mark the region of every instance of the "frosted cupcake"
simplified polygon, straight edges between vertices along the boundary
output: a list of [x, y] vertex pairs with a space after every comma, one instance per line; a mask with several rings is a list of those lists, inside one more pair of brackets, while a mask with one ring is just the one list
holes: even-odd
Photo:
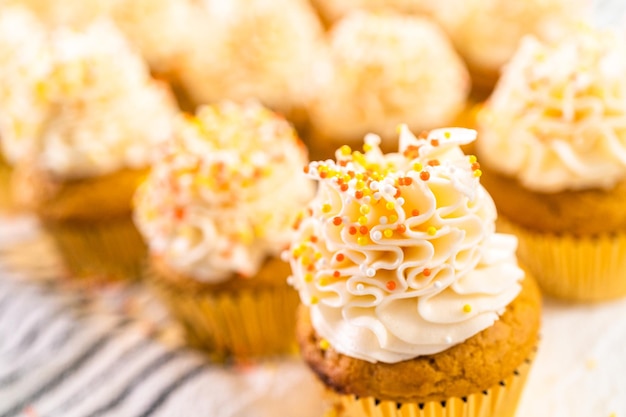
[[316, 70], [316, 93], [309, 107], [312, 130], [312, 146], [321, 157], [331, 156], [332, 150], [343, 144], [357, 144], [367, 132], [376, 131], [382, 136], [384, 147], [394, 148], [397, 140], [396, 128], [399, 123], [407, 123], [411, 129], [420, 130], [450, 123], [464, 107], [469, 88], [469, 78], [464, 65], [443, 33], [434, 23], [421, 18], [387, 14], [379, 15], [363, 12], [355, 12], [337, 24], [331, 32], [328, 59], [321, 62]]
[[312, 197], [313, 185], [301, 172], [307, 161], [306, 150], [287, 121], [253, 101], [240, 105], [227, 102], [219, 105], [201, 107], [195, 115], [179, 120], [176, 136], [164, 148], [136, 198], [135, 220], [149, 246], [152, 281], [157, 292], [186, 330], [190, 343], [214, 353], [218, 359], [228, 355], [236, 358], [291, 352], [295, 347], [294, 331], [297, 296], [286, 284], [289, 267], [277, 257], [288, 244], [294, 232], [292, 227], [303, 207]]
[[512, 57], [522, 37], [531, 34], [545, 40], [558, 38], [572, 22], [582, 18], [590, 1], [584, 0], [527, 0], [513, 3], [505, 0], [448, 0], [433, 3], [433, 15], [449, 35], [456, 49], [464, 59], [470, 69], [474, 85], [490, 91], [497, 80], [502, 66]]
[[[98, 277], [108, 279], [123, 279], [137, 277], [144, 246], [131, 220], [131, 199], [137, 185], [145, 175], [153, 148], [171, 136], [172, 118], [176, 111], [168, 90], [151, 79], [144, 63], [129, 47], [120, 33], [106, 22], [98, 22], [82, 32], [60, 30], [54, 33], [49, 45], [50, 56], [49, 67], [44, 79], [36, 85], [41, 99], [36, 109], [43, 117], [39, 118], [31, 131], [16, 131], [16, 139], [28, 144], [29, 154], [16, 165], [14, 176], [16, 195], [21, 204], [35, 212], [55, 239], [72, 275], [76, 277]], [[12, 123], [18, 123], [29, 113], [17, 113]]]
[[597, 32], [583, 27], [557, 44], [542, 43], [533, 38], [525, 39], [500, 81], [480, 117], [480, 138], [477, 145], [485, 170], [485, 186], [490, 190], [507, 226], [520, 237], [519, 256], [533, 272], [546, 292], [566, 299], [587, 300], [602, 300], [626, 295], [626, 212], [623, 208], [626, 200], [626, 43], [612, 33]]
[[257, 99], [265, 105], [298, 121], [303, 105], [310, 93], [310, 68], [318, 50], [323, 32], [322, 27], [314, 11], [307, 2], [299, 0], [238, 0], [226, 2], [214, 0], [206, 2], [207, 30], [205, 36], [197, 38], [198, 46], [193, 48], [194, 53], [182, 62], [181, 75], [183, 85], [195, 104], [205, 104], [227, 99], [238, 101], [252, 98]]
[[310, 214], [300, 222], [297, 235], [286, 255], [293, 271], [290, 281], [299, 292], [303, 307], [299, 316], [297, 335], [304, 359], [326, 385], [334, 401], [334, 416], [421, 416], [512, 417], [536, 346], [540, 312], [540, 297], [535, 283], [518, 265], [515, 257], [516, 237], [495, 233], [496, 210], [493, 201], [479, 182], [481, 172], [474, 156], [465, 156], [459, 147], [474, 140], [476, 132], [464, 129], [438, 129], [416, 137], [404, 126], [400, 131], [399, 152], [383, 154], [379, 147], [380, 137], [367, 135], [363, 153], [341, 147], [336, 155], [336, 161], [312, 162], [307, 169], [309, 176], [319, 182], [318, 194], [310, 205]]
[[424, 0], [312, 0], [312, 2], [319, 11], [327, 23], [331, 24], [339, 20], [355, 10], [366, 10], [374, 12], [394, 11], [399, 13], [408, 14], [431, 14], [434, 3]]

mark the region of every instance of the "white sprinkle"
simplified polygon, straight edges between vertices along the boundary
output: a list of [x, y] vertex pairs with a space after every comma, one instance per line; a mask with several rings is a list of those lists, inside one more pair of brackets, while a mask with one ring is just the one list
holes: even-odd
[[375, 192], [373, 195], [374, 199], [376, 200], [380, 200], [381, 196], [382, 195], [378, 192]]
[[367, 196], [363, 197], [363, 202], [367, 204], [369, 204], [371, 202], [371, 198], [370, 196]]
[[388, 220], [389, 219], [385, 216], [381, 216], [379, 219], [379, 223], [382, 225], [383, 225], [387, 224]]
[[382, 238], [382, 234], [379, 230], [375, 230], [377, 231], [372, 232], [372, 239], [375, 240], [381, 240]]
[[281, 260], [284, 262], [289, 262], [289, 255], [288, 251], [284, 250], [286, 251], [281, 252]]
[[405, 199], [403, 197], [399, 197], [397, 200], [398, 205], [402, 206], [403, 205], [405, 204]]
[[448, 344], [451, 344], [452, 343], [452, 339], [451, 336], [446, 336], [445, 338], [445, 342]]
[[383, 193], [391, 195], [395, 195], [396, 189], [392, 186], [387, 184], [387, 185], [384, 186], [382, 192], [383, 190]]
[[367, 266], [365, 264], [361, 264], [359, 267], [360, 272], [365, 274], [367, 270]]
[[343, 216], [342, 219], [343, 224], [348, 224], [350, 220], [349, 216], [345, 215], [347, 216]]
[[364, 285], [361, 283], [357, 284], [356, 287], [357, 291], [362, 292], [364, 289]]
[[351, 197], [350, 196], [346, 196], [345, 202], [346, 200], [346, 205], [350, 204], [353, 201]]
[[444, 285], [439, 281], [434, 281], [433, 284], [435, 288], [439, 289]]
[[295, 283], [293, 276], [289, 276], [287, 279], [287, 281], [288, 285], [293, 286], [294, 286], [294, 281]]
[[366, 275], [369, 277], [374, 277], [376, 274], [376, 270], [372, 268], [368, 268], [366, 272]]
[[379, 188], [379, 183], [376, 181], [372, 181], [370, 184], [370, 189], [373, 191], [377, 191]]

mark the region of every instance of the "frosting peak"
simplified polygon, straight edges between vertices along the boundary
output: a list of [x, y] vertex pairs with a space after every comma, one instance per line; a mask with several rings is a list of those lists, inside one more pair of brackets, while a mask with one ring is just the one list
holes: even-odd
[[543, 43], [532, 37], [525, 38], [512, 60], [504, 70], [503, 75], [479, 119], [481, 135], [477, 145], [485, 162], [504, 173], [517, 178], [526, 188], [542, 192], [550, 192], [612, 186], [626, 178], [626, 41], [609, 32], [601, 32], [582, 26], [558, 43]]
[[441, 351], [463, 341], [492, 324], [520, 291], [519, 280], [524, 276], [515, 261], [516, 238], [494, 233], [496, 215], [494, 203], [479, 182], [481, 171], [475, 157], [464, 155], [459, 146], [475, 140], [475, 132], [467, 129], [440, 129], [415, 136], [404, 125], [400, 129], [399, 153], [383, 154], [379, 147], [380, 137], [367, 135], [363, 152], [353, 151], [345, 145], [336, 152], [336, 161], [312, 162], [305, 171], [320, 184], [317, 196], [310, 206], [309, 216], [299, 222], [296, 238], [286, 256], [292, 268], [291, 282], [300, 293], [303, 303], [309, 305], [315, 330], [341, 353], [368, 361], [396, 362]]
[[200, 281], [217, 282], [226, 280], [235, 275], [253, 276], [267, 257], [278, 255], [288, 244], [293, 234], [292, 224], [313, 193], [312, 183], [300, 171], [307, 161], [306, 150], [287, 121], [255, 102], [240, 105], [226, 102], [219, 105], [202, 107], [194, 114], [179, 118], [174, 139], [163, 148], [147, 181], [137, 193], [135, 219], [152, 252], [160, 256], [174, 269]]

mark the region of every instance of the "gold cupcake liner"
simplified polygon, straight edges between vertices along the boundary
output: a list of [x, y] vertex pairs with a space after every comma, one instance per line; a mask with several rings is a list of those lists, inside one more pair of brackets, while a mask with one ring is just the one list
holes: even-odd
[[146, 254], [146, 247], [140, 235], [130, 217], [86, 222], [65, 221], [55, 222], [43, 222], [44, 227], [52, 237], [72, 277], [82, 279], [93, 279], [99, 281], [135, 280], [141, 277], [142, 270], [141, 266]]
[[489, 389], [463, 397], [452, 397], [442, 401], [432, 401], [420, 403], [406, 402], [380, 401], [371, 397], [356, 397], [352, 395], [343, 395], [332, 392], [334, 407], [326, 413], [325, 417], [514, 417], [531, 365], [530, 359], [522, 363], [512, 375]]
[[191, 346], [207, 351], [216, 360], [223, 360], [227, 358], [241, 359], [282, 354], [293, 354], [297, 352], [295, 333], [296, 310], [299, 302], [297, 292], [287, 285], [265, 288], [214, 292], [206, 291], [198, 292], [179, 290], [155, 276], [151, 281], [158, 297], [165, 303], [173, 317], [183, 326], [188, 342]]
[[566, 234], [559, 235], [533, 232], [518, 226], [506, 219], [500, 218], [498, 222], [498, 230], [516, 235], [519, 241], [517, 254], [520, 260], [532, 273], [545, 293], [558, 298], [575, 301], [602, 301], [626, 296], [626, 233], [618, 232], [589, 236], [578, 237]]

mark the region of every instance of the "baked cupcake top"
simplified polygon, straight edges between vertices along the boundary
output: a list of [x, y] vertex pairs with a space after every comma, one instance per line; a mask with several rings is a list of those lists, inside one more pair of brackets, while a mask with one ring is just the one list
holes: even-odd
[[13, 165], [27, 153], [32, 143], [26, 139], [35, 135], [45, 115], [43, 98], [39, 87], [49, 70], [50, 63], [47, 33], [42, 23], [26, 8], [16, 6], [0, 8], [0, 81], [0, 146], [7, 160]]
[[380, 138], [374, 135], [365, 137], [364, 154], [342, 146], [336, 153], [337, 161], [311, 162], [306, 170], [309, 176], [319, 182], [318, 194], [310, 205], [309, 215], [300, 221], [295, 239], [286, 255], [293, 272], [290, 282], [299, 291], [302, 302], [310, 308], [313, 327], [338, 352], [364, 361], [393, 363], [442, 351], [471, 337], [494, 323], [520, 291], [519, 281], [524, 275], [515, 260], [516, 237], [495, 233], [496, 210], [492, 200], [479, 182], [481, 172], [474, 156], [464, 156], [459, 146], [474, 141], [475, 132], [467, 129], [440, 129], [414, 136], [404, 125], [400, 131], [399, 152], [384, 154], [379, 149]]
[[[197, 103], [208, 103], [221, 100], [242, 100], [254, 98], [270, 107], [284, 112], [302, 105], [311, 92], [310, 69], [322, 42], [323, 28], [313, 9], [305, 0], [233, 0], [226, 2], [219, 0], [205, 1], [207, 16], [207, 31], [196, 39], [197, 44], [181, 70], [182, 80], [188, 92]], [[211, 53], [206, 53], [208, 47]]]
[[146, 182], [140, 189], [136, 198], [135, 220], [146, 240], [153, 255], [161, 257], [173, 269], [194, 279], [215, 283], [224, 281], [238, 274], [244, 277], [254, 276], [267, 257], [279, 255], [289, 243], [294, 232], [291, 226], [300, 212], [313, 195], [313, 184], [302, 172], [302, 168], [307, 162], [306, 150], [287, 121], [255, 102], [240, 105], [228, 102], [218, 105], [201, 107], [195, 115], [179, 119], [174, 139], [164, 146]]
[[556, 44], [543, 43], [532, 37], [524, 39], [514, 57], [505, 70], [502, 77], [479, 119], [480, 135], [477, 145], [486, 164], [509, 176], [516, 178], [526, 188], [541, 192], [553, 192], [591, 188], [609, 188], [626, 177], [626, 41], [612, 33], [595, 31], [587, 27], [580, 28]]
[[344, 143], [362, 137], [368, 132], [377, 131], [384, 140], [396, 138], [395, 131], [397, 124], [406, 123], [412, 129], [430, 128], [450, 122], [463, 107], [469, 90], [469, 81], [467, 70], [443, 32], [432, 22], [424, 18], [391, 14], [379, 14], [357, 11], [338, 22], [331, 32], [328, 55], [320, 58], [315, 74], [316, 94], [310, 106], [311, 121], [316, 130], [336, 142]]

